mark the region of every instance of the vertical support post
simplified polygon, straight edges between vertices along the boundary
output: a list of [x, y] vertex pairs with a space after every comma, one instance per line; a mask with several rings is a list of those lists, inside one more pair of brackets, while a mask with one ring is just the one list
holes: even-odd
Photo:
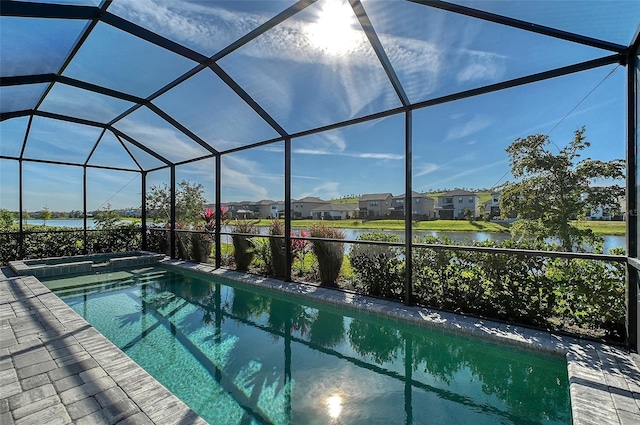
[[23, 210], [23, 160], [19, 158], [19, 244], [18, 251], [19, 259], [25, 259], [24, 250], [24, 236], [23, 221], [24, 221]]
[[405, 297], [404, 301], [405, 305], [412, 305], [412, 217], [412, 126], [412, 111], [408, 109], [405, 113], [405, 203], [404, 201], [405, 216]]
[[290, 239], [291, 231], [291, 138], [286, 138], [284, 142], [285, 143], [284, 180], [284, 193], [285, 223], [284, 227], [285, 255], [285, 275], [284, 280], [288, 282], [291, 281], [291, 237]]
[[176, 259], [176, 195], [176, 174], [175, 165], [172, 164], [170, 168], [170, 232], [170, 242], [171, 246], [170, 251], [172, 259]]
[[222, 263], [221, 248], [221, 236], [220, 234], [222, 221], [221, 188], [221, 156], [217, 155], [215, 158], [215, 209], [215, 231], [214, 235], [215, 251], [215, 268], [220, 268]]
[[83, 167], [83, 227], [83, 254], [86, 255], [88, 254], [87, 244], [88, 246], [87, 227], [87, 168], [85, 164]]
[[24, 176], [23, 167], [23, 160], [24, 154], [29, 136], [31, 127], [33, 120], [33, 115], [30, 115], [22, 145], [19, 160], [19, 207], [20, 211], [19, 214], [20, 218], [19, 229], [19, 253], [20, 259], [24, 259], [25, 257], [24, 241], [25, 237], [23, 225], [23, 221], [25, 218], [23, 215], [23, 174]]
[[147, 171], [141, 171], [141, 233], [141, 247], [144, 252], [148, 249], [147, 234], [147, 210], [146, 199], [147, 195], [146, 191], [146, 187]]
[[[627, 172], [626, 198], [627, 206], [626, 222], [627, 256], [633, 258], [638, 258], [638, 178], [637, 174], [638, 166], [638, 142], [637, 138], [638, 114], [638, 85], [636, 69], [640, 65], [636, 59], [638, 42], [635, 49], [631, 49], [627, 58]], [[630, 350], [637, 352], [640, 344], [638, 330], [638, 271], [627, 262], [627, 318], [627, 337]]]

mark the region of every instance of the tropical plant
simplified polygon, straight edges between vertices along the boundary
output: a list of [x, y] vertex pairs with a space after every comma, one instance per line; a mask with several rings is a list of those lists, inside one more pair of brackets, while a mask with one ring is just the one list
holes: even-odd
[[[234, 258], [237, 270], [242, 271], [247, 271], [252, 261], [255, 254], [254, 249], [254, 242], [252, 238], [244, 235], [233, 234], [232, 238], [234, 249]], [[259, 230], [256, 225], [256, 223], [248, 220], [236, 220], [232, 228], [233, 233], [252, 234], [257, 234]]]
[[318, 260], [318, 269], [320, 276], [321, 285], [326, 286], [337, 287], [337, 280], [339, 276], [343, 261], [344, 255], [344, 243], [339, 241], [345, 238], [344, 230], [329, 227], [323, 224], [312, 226], [309, 230], [310, 236], [315, 238], [336, 239], [336, 242], [330, 241], [313, 241], [312, 248]]
[[284, 278], [285, 276], [286, 268], [285, 241], [283, 237], [277, 237], [280, 236], [284, 236], [284, 226], [281, 220], [275, 219], [269, 224], [268, 232], [270, 236], [269, 241], [271, 256], [272, 271], [274, 276], [280, 278]]
[[522, 236], [539, 240], [555, 237], [559, 240], [564, 251], [583, 250], [585, 244], [592, 245], [602, 239], [588, 229], [582, 229], [572, 225], [571, 220], [582, 217], [585, 211], [598, 208], [613, 210], [619, 209], [619, 198], [624, 195], [624, 188], [619, 185], [595, 186], [591, 183], [595, 180], [612, 181], [624, 179], [625, 162], [620, 159], [608, 161], [580, 159], [581, 153], [591, 145], [585, 138], [585, 126], [575, 131], [574, 139], [556, 154], [552, 153], [547, 147], [551, 142], [547, 135], [537, 134], [515, 140], [507, 149], [510, 158], [512, 175], [520, 181], [503, 185], [499, 206], [504, 217], [516, 212], [519, 219], [512, 226], [512, 233], [517, 236]]

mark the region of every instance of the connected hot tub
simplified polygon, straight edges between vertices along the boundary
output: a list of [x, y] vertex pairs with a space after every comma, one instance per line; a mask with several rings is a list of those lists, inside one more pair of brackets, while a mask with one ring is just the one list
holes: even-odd
[[18, 275], [30, 275], [38, 277], [45, 277], [58, 276], [70, 274], [101, 272], [107, 272], [124, 268], [144, 266], [152, 265], [158, 263], [165, 255], [144, 251], [132, 251], [130, 252], [106, 253], [76, 256], [56, 257], [40, 259], [12, 261], [9, 264], [12, 270]]

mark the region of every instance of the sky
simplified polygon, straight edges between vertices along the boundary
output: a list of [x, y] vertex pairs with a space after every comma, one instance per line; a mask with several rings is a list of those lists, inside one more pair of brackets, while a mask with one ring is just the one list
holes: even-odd
[[[405, 185], [405, 114], [401, 114], [297, 138], [296, 133], [399, 107], [402, 103], [348, 4], [339, 0], [320, 0], [217, 62], [222, 72], [230, 77], [287, 132], [292, 135], [292, 196], [329, 199], [358, 194], [388, 192], [402, 195]], [[412, 117], [412, 189], [422, 192], [459, 188], [491, 188], [512, 179], [505, 148], [516, 139], [538, 133], [550, 135], [553, 151], [569, 143], [577, 129], [585, 125], [587, 138], [592, 144], [585, 156], [605, 160], [625, 158], [626, 68], [614, 64], [563, 77], [415, 110]], [[601, 57], [612, 53], [402, 1], [363, 1], [364, 8], [409, 101], [413, 103]], [[208, 67], [153, 100], [153, 105], [183, 126], [206, 145], [198, 144], [150, 108], [144, 106], [113, 124], [114, 128], [173, 162], [205, 156], [213, 149], [223, 151], [279, 137], [277, 132]], [[88, 170], [87, 175], [87, 209], [139, 207], [142, 190], [138, 166], [150, 171], [164, 163], [108, 130], [35, 116], [24, 149], [24, 158], [115, 166], [129, 171]], [[294, 3], [290, 1], [212, 1], [115, 0], [108, 10], [209, 57]], [[144, 98], [194, 68], [197, 63], [100, 22], [62, 75]], [[0, 73], [4, 76], [57, 72], [86, 23], [74, 20], [1, 17], [0, 22]], [[625, 45], [630, 42], [639, 21], [624, 9], [634, 2], [587, 2], [578, 11], [568, 2], [485, 2], [472, 4], [496, 12]], [[222, 202], [284, 198], [284, 142], [278, 142], [222, 156]], [[45, 207], [58, 212], [83, 209], [83, 167], [23, 162], [24, 209], [34, 212]], [[57, 82], [41, 104], [39, 109], [106, 124], [129, 109], [134, 103]], [[0, 88], [0, 111], [7, 112], [34, 108], [48, 85], [33, 85]], [[207, 200], [214, 201], [215, 161], [209, 159], [177, 167], [176, 178], [202, 184]], [[0, 156], [19, 157], [29, 118], [8, 119], [0, 123]], [[0, 208], [18, 210], [18, 162], [0, 158]], [[147, 174], [147, 189], [170, 182], [168, 169]]]

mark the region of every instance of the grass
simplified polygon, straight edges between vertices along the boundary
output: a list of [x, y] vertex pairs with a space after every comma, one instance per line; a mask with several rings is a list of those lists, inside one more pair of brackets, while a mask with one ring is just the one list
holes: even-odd
[[588, 228], [592, 230], [595, 234], [602, 235], [617, 235], [622, 236], [626, 234], [626, 222], [620, 221], [582, 221], [580, 222], [574, 222], [575, 226], [582, 229]]
[[[501, 223], [478, 221], [470, 223], [465, 220], [435, 220], [431, 221], [421, 221], [413, 224], [413, 230], [438, 231], [490, 232], [506, 233], [510, 232], [510, 227], [509, 223]], [[404, 220], [377, 220], [365, 221], [352, 219], [331, 221], [313, 220], [308, 219], [306, 220], [292, 220], [292, 227], [297, 228], [308, 228], [314, 225], [321, 224], [331, 227], [350, 229], [395, 230], [404, 230]], [[590, 228], [595, 233], [599, 235], [626, 235], [626, 223], [619, 221], [580, 221], [573, 224], [580, 228]], [[268, 226], [271, 220], [269, 219], [262, 219], [256, 224], [259, 226]]]

